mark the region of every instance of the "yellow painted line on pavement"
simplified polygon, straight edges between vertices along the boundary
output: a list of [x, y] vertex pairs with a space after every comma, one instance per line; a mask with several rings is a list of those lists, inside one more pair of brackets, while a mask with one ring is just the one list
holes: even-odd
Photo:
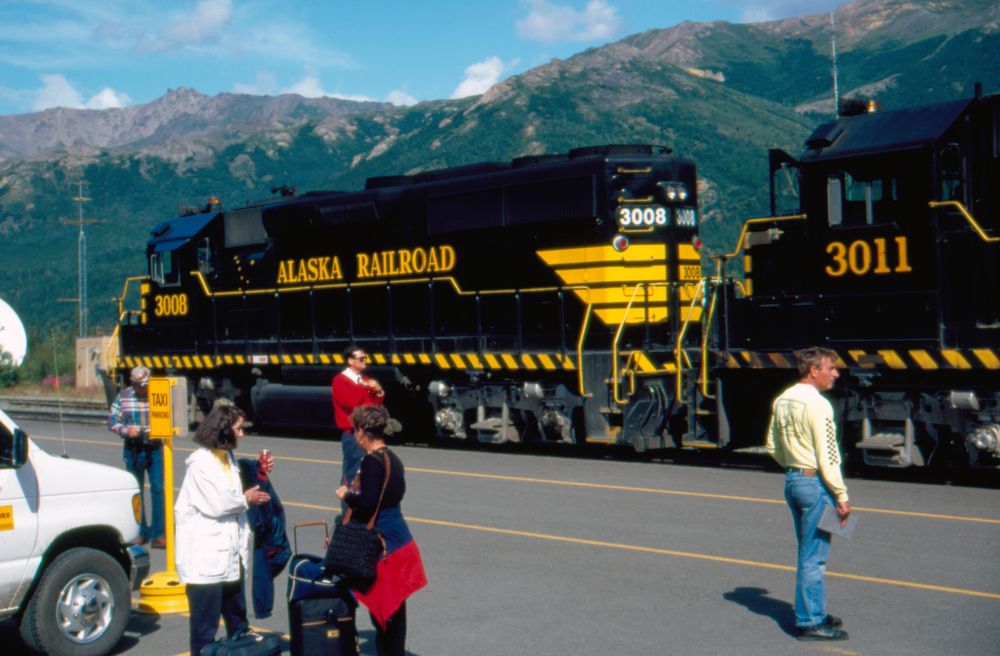
[[841, 656], [860, 656], [860, 652], [845, 649], [836, 647], [813, 645], [806, 645], [805, 648], [816, 651], [827, 653], [837, 654]]
[[[570, 481], [562, 481], [527, 477], [452, 471], [407, 467], [407, 471], [443, 475], [510, 481], [515, 482], [622, 491], [642, 493], [692, 497], [749, 502], [785, 506], [785, 500], [675, 490], [619, 485]], [[862, 506], [852, 506], [855, 511], [958, 521], [975, 522], [1000, 525], [1000, 519], [948, 515], [866, 507]]]
[[[407, 466], [406, 472], [458, 477], [592, 489], [712, 499], [785, 506], [786, 502], [782, 499], [774, 499], [668, 489], [574, 481], [564, 481], [529, 477], [423, 468]], [[1000, 525], [1000, 519], [981, 517], [963, 516], [889, 509], [861, 506], [852, 506], [853, 511], [878, 514], [940, 520]], [[274, 456], [275, 461], [299, 462], [326, 465], [340, 465], [342, 461], [290, 456]], [[67, 442], [94, 444], [106, 446], [120, 446], [120, 442], [74, 438], [65, 438]], [[32, 436], [32, 439], [43, 439], [60, 441], [64, 438], [51, 436]], [[193, 452], [195, 448], [174, 446], [174, 451]], [[257, 453], [237, 452], [237, 457], [255, 457]]]
[[[405, 521], [421, 524], [557, 542], [650, 554], [676, 557], [789, 572], [795, 572], [797, 568], [788, 565], [691, 552], [564, 536], [434, 519], [407, 516]], [[989, 592], [862, 575], [837, 572], [827, 570], [825, 576], [850, 580], [976, 597], [1000, 600], [1000, 593]], [[339, 512], [339, 507], [285, 501], [283, 505], [332, 512]]]

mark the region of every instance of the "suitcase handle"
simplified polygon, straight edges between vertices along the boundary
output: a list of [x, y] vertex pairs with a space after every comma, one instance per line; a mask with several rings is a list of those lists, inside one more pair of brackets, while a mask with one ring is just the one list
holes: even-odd
[[[299, 553], [298, 542], [298, 529], [316, 526], [323, 526], [324, 529], [325, 541], [329, 541], [329, 526], [327, 520], [313, 520], [294, 524], [293, 531], [294, 549], [295, 553]], [[324, 550], [326, 546], [324, 542]]]

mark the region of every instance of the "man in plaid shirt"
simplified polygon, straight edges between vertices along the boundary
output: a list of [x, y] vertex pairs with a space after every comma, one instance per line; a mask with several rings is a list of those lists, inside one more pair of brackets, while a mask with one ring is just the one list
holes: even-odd
[[131, 385], [120, 392], [112, 404], [108, 421], [109, 429], [124, 439], [123, 458], [126, 469], [134, 475], [142, 492], [148, 473], [152, 506], [152, 525], [146, 526], [146, 512], [145, 493], [141, 495], [142, 501], [141, 532], [135, 543], [141, 545], [152, 539], [152, 547], [165, 548], [165, 511], [162, 442], [149, 439], [149, 409], [148, 394], [149, 368], [138, 366], [131, 370], [130, 377]]

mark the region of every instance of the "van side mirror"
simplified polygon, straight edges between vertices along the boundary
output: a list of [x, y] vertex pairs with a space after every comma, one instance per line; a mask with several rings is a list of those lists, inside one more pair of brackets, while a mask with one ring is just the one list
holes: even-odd
[[7, 431], [5, 427], [0, 426], [0, 468], [18, 468], [28, 461], [28, 446], [29, 442], [27, 434], [21, 428], [15, 428], [13, 433]]

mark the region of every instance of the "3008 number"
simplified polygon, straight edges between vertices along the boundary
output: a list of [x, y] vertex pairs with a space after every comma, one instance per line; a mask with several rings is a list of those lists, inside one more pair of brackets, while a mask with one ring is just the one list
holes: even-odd
[[667, 224], [668, 217], [666, 208], [660, 207], [620, 207], [618, 210], [618, 222], [620, 226], [625, 227], [662, 226]]
[[189, 307], [187, 294], [183, 293], [178, 294], [158, 295], [154, 297], [154, 314], [156, 317], [187, 316]]
[[825, 272], [832, 277], [839, 277], [849, 273], [859, 276], [870, 274], [881, 275], [893, 273], [908, 273], [912, 271], [909, 261], [907, 237], [898, 235], [893, 241], [894, 249], [892, 249], [885, 238], [875, 238], [870, 241], [864, 240], [856, 240], [848, 244], [838, 241], [830, 242], [826, 248], [826, 253], [831, 256], [831, 263], [825, 267]]

